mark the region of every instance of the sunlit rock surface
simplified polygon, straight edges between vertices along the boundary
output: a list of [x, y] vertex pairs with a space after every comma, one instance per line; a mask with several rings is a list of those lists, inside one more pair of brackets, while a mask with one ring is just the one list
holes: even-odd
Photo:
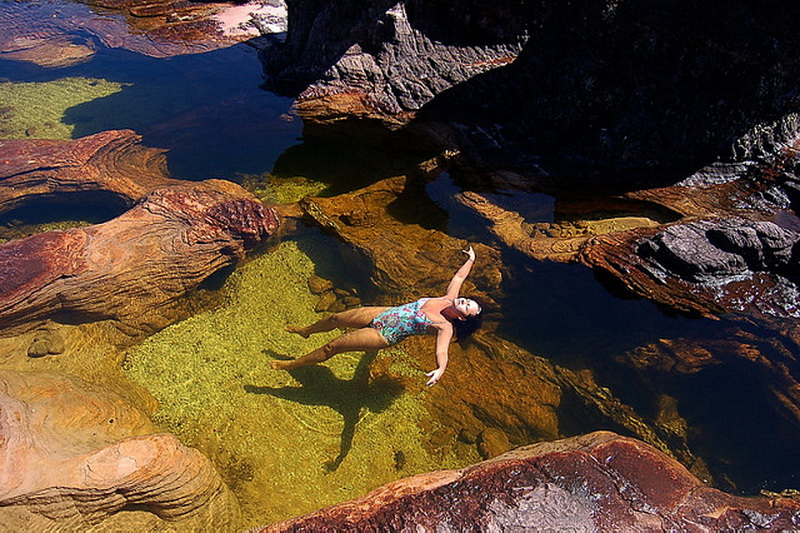
[[106, 131], [71, 141], [47, 140], [0, 140], [0, 214], [45, 199], [69, 199], [70, 195], [82, 192], [84, 198], [93, 194], [100, 198], [113, 198], [121, 206], [131, 206], [156, 187], [179, 182], [167, 178], [167, 166], [163, 151], [140, 146], [141, 137], [130, 130]]
[[420, 529], [442, 531], [569, 530], [573, 531], [628, 530], [662, 531], [700, 528], [714, 531], [757, 529], [793, 530], [800, 520], [800, 502], [788, 498], [738, 497], [705, 486], [675, 461], [643, 443], [607, 432], [598, 432], [579, 437], [522, 447], [489, 461], [456, 471], [440, 471], [408, 478], [382, 487], [361, 498], [292, 520], [283, 521], [262, 529], [266, 532], [319, 530], [356, 531], [370, 530], [416, 531]]
[[175, 526], [225, 528], [238, 518], [238, 507], [211, 463], [196, 450], [183, 446], [172, 435], [156, 433], [148, 417], [114, 394], [92, 386], [80, 380], [62, 375], [1, 370], [0, 376], [0, 458], [4, 466], [0, 474], [0, 514], [4, 528], [10, 530], [85, 529], [91, 526], [122, 528], [148, 525], [154, 528], [167, 519]]
[[33, 63], [46, 68], [69, 67], [89, 60], [95, 55], [99, 43], [108, 48], [121, 48], [153, 57], [170, 57], [183, 54], [208, 52], [267, 34], [285, 32], [286, 7], [280, 0], [240, 3], [171, 1], [147, 3], [121, 0], [86, 1], [87, 6], [95, 6], [102, 9], [102, 13], [95, 13], [89, 7], [81, 5], [38, 3], [5, 3], [0, 9], [0, 57]]
[[246, 250], [263, 241], [279, 225], [273, 211], [248, 196], [244, 190], [228, 182], [212, 180], [198, 184], [158, 189], [149, 194], [142, 203], [111, 221], [90, 227], [44, 233], [0, 245], [0, 269], [3, 281], [0, 297], [0, 318], [7, 328], [28, 323], [59, 313], [72, 313], [80, 317], [114, 318], [127, 328], [155, 331], [169, 323], [169, 305], [213, 273], [243, 258]]
[[[135, 207], [107, 223], [39, 234], [0, 245], [0, 319], [7, 334], [13, 327], [30, 325], [56, 314], [69, 314], [74, 319], [114, 319], [131, 331], [154, 331], [171, 322], [170, 306], [213, 273], [243, 258], [245, 251], [264, 241], [278, 226], [277, 214], [235, 183], [217, 180], [194, 183], [175, 183], [153, 190], [154, 184], [171, 183], [161, 175], [163, 159], [133, 144], [136, 137], [128, 132], [105, 132], [77, 142], [43, 141], [5, 141], [0, 144], [2, 185], [0, 191], [7, 204], [31, 204], [42, 197], [51, 201], [66, 200], [71, 192], [107, 193], [128, 203], [140, 199]], [[137, 169], [144, 169], [139, 181]]]

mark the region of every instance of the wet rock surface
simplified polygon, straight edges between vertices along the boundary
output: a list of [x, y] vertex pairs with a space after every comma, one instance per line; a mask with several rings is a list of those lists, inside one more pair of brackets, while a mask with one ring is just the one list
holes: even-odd
[[543, 529], [585, 531], [628, 529], [633, 530], [660, 530], [700, 528], [714, 530], [760, 528], [795, 529], [800, 515], [800, 501], [776, 497], [741, 498], [707, 487], [675, 461], [643, 443], [607, 432], [598, 432], [579, 437], [518, 448], [491, 460], [457, 471], [442, 471], [409, 478], [384, 486], [361, 498], [261, 529], [266, 532], [336, 529], [342, 531], [361, 531], [368, 529], [406, 531], [421, 527], [433, 530], [480, 530]]
[[[125, 529], [137, 523], [156, 527], [169, 521], [177, 526], [224, 528], [237, 520], [238, 506], [211, 463], [196, 450], [183, 446], [171, 435], [156, 432], [147, 416], [116, 395], [72, 377], [40, 372], [23, 372], [0, 370], [0, 457], [5, 466], [0, 474], [0, 514], [5, 528], [10, 530], [63, 528], [78, 529], [94, 526]], [[118, 514], [123, 510], [131, 511], [130, 515]]]
[[184, 54], [209, 52], [269, 33], [279, 33], [286, 29], [268, 22], [274, 17], [285, 19], [285, 7], [277, 0], [254, 3], [195, 2], [185, 1], [145, 3], [137, 1], [84, 1], [89, 6], [105, 10], [103, 15], [94, 13], [84, 6], [22, 3], [7, 3], [0, 12], [0, 57], [33, 63], [46, 68], [68, 67], [88, 61], [95, 55], [99, 44], [109, 48], [121, 48], [153, 57], [170, 57]]
[[[264, 241], [278, 227], [277, 215], [236, 184], [213, 179], [192, 185], [172, 182], [151, 169], [153, 152], [134, 146], [135, 136], [124, 132], [109, 132], [76, 142], [4, 141], [0, 147], [3, 153], [0, 192], [6, 204], [29, 203], [41, 197], [52, 198], [78, 191], [103, 192], [127, 201], [142, 200], [136, 206], [109, 222], [93, 226], [39, 234], [0, 245], [0, 311], [6, 334], [16, 327], [30, 327], [49, 316], [65, 314], [79, 320], [112, 318], [131, 331], [154, 331], [175, 320], [170, 308], [178, 299], [215, 272], [243, 258], [245, 251]], [[138, 180], [137, 168], [148, 170]], [[155, 183], [167, 183], [166, 187], [152, 189]], [[156, 158], [159, 170], [164, 159]]]

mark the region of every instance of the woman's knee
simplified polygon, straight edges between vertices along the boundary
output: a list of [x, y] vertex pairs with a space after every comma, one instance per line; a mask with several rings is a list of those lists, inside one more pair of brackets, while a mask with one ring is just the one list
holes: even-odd
[[338, 339], [334, 339], [323, 346], [321, 350], [322, 362], [329, 359], [341, 351], [337, 342]]

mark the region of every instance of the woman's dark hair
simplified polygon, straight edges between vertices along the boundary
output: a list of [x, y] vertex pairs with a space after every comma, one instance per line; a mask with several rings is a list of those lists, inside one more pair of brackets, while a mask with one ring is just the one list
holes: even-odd
[[465, 317], [464, 320], [454, 320], [451, 322], [454, 328], [456, 341], [462, 344], [478, 329], [481, 327], [483, 318], [484, 306], [482, 302], [478, 299], [470, 296], [468, 299], [475, 301], [481, 309], [477, 314]]

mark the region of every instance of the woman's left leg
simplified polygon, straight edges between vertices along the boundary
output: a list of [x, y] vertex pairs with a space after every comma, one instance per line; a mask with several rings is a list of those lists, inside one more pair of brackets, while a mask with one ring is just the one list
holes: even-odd
[[289, 361], [270, 361], [271, 368], [286, 370], [302, 366], [317, 364], [326, 360], [337, 354], [345, 352], [378, 350], [389, 346], [388, 341], [375, 328], [367, 327], [349, 332], [334, 339], [323, 346], [297, 359]]

